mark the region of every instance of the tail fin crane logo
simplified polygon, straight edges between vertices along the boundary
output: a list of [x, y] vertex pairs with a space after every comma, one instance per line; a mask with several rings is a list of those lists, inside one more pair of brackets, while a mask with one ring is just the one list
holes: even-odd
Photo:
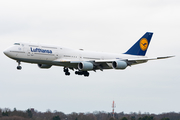
[[142, 38], [140, 41], [140, 46], [141, 50], [145, 51], [146, 49], [147, 51], [148, 43], [148, 42], [146, 38]]

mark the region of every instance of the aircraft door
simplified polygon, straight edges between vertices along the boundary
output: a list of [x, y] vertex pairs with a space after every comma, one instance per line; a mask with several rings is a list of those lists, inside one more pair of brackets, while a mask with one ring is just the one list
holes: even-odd
[[79, 59], [81, 62], [82, 58], [82, 55], [80, 53], [79, 55]]
[[57, 51], [56, 51], [54, 55], [56, 60], [57, 59], [59, 58], [59, 55]]
[[55, 51], [54, 52], [55, 59], [61, 58], [63, 56], [59, 53], [63, 53], [62, 52], [61, 48], [62, 49], [61, 47], [59, 51], [59, 48]]
[[30, 47], [26, 47], [27, 49], [26, 48], [27, 54], [27, 56], [33, 56], [34, 55], [33, 52], [32, 52]]
[[103, 57], [102, 55], [101, 60], [104, 60], [104, 56]]

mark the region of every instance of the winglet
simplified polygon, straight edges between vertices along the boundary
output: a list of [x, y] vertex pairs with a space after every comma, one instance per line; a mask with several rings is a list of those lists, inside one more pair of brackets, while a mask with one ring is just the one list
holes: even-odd
[[146, 32], [132, 47], [125, 53], [124, 54], [136, 55], [145, 56], [147, 50], [151, 40], [153, 33], [151, 32]]

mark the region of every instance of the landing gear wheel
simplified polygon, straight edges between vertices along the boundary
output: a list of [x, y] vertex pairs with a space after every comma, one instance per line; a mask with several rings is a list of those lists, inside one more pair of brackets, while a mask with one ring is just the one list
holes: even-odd
[[23, 68], [21, 66], [17, 66], [17, 70], [21, 70]]
[[21, 70], [23, 68], [20, 66], [21, 62], [22, 61], [17, 61], [18, 63], [17, 70]]
[[68, 72], [69, 71], [68, 68], [64, 68], [64, 72]]
[[87, 77], [89, 76], [89, 72], [85, 71], [75, 71], [75, 74], [80, 75], [85, 75], [83, 76]]
[[84, 75], [86, 77], [90, 76], [89, 75], [89, 72], [85, 72]]
[[63, 71], [65, 72], [65, 75], [69, 76], [70, 74], [69, 69], [65, 67], [64, 67]]
[[66, 73], [64, 74], [69, 76], [70, 74], [70, 72], [64, 72]]

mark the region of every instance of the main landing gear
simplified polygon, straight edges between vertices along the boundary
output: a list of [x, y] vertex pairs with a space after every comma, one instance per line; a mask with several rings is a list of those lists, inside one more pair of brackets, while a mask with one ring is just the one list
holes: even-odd
[[[87, 71], [75, 71], [75, 74], [78, 75], [85, 75], [83, 76], [87, 77], [89, 76], [89, 72]], [[65, 72], [65, 75], [69, 76], [70, 74], [69, 69], [65, 67], [64, 67], [63, 71]]]
[[68, 75], [70, 75], [69, 69], [64, 67], [65, 76], [66, 75], [70, 76]]
[[17, 70], [21, 70], [23, 68], [19, 65], [21, 64], [20, 61], [16, 61], [18, 62]]
[[85, 71], [75, 71], [75, 74], [80, 75], [85, 75], [83, 76], [87, 77], [89, 76], [89, 72]]

